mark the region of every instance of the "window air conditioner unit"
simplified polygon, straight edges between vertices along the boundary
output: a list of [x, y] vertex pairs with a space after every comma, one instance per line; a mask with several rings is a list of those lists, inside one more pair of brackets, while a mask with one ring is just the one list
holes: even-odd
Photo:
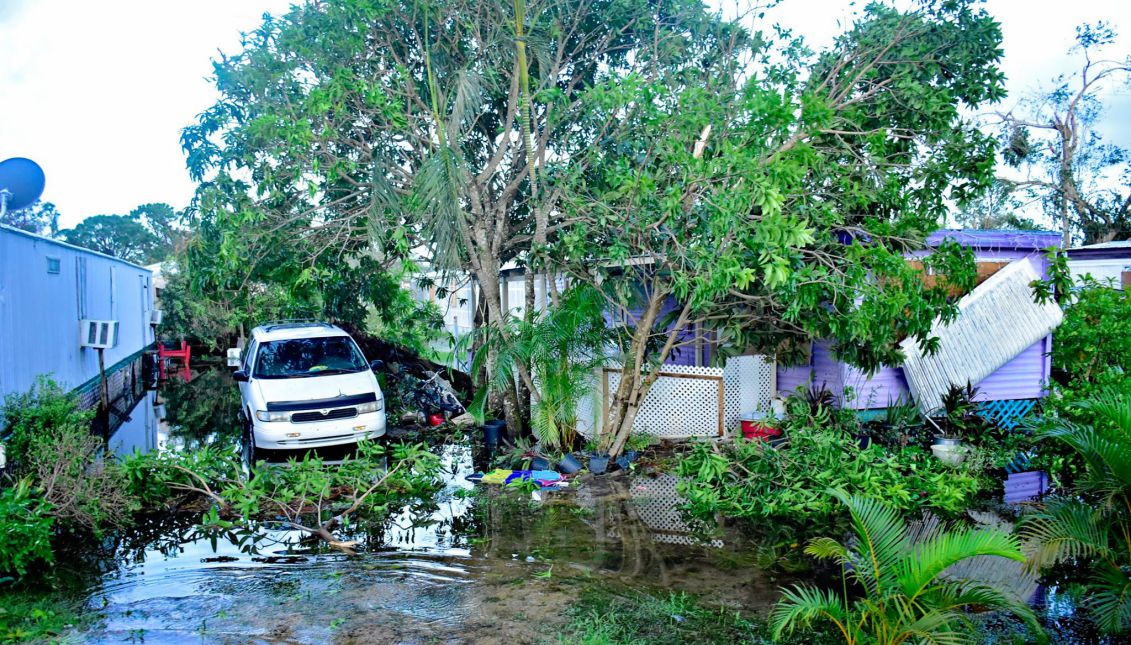
[[98, 349], [107, 349], [115, 347], [118, 343], [119, 321], [87, 320], [80, 320], [80, 346]]
[[154, 326], [161, 325], [163, 320], [163, 311], [158, 309], [150, 310], [150, 317], [149, 324]]

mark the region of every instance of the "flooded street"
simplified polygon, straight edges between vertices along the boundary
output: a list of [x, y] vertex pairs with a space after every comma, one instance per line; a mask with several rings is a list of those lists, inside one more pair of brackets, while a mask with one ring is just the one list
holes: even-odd
[[[695, 538], [680, 518], [674, 476], [629, 476], [577, 482], [563, 490], [533, 492], [471, 484], [464, 478], [475, 470], [470, 442], [461, 434], [433, 441], [443, 464], [445, 488], [433, 502], [401, 509], [380, 526], [364, 526], [356, 556], [333, 551], [289, 531], [274, 531], [250, 553], [231, 540], [196, 534], [191, 525], [158, 527], [139, 539], [126, 540], [114, 547], [116, 566], [109, 567], [84, 591], [86, 606], [101, 617], [76, 637], [86, 642], [209, 643], [246, 642], [280, 643], [301, 642], [503, 643], [553, 641], [568, 607], [585, 589], [596, 587], [664, 592], [685, 590], [710, 604], [752, 612], [763, 612], [776, 598], [779, 585], [718, 541], [705, 543]], [[216, 371], [198, 374], [188, 383], [173, 383], [139, 406], [110, 442], [120, 452], [157, 446], [181, 450], [238, 439], [238, 428], [225, 387], [226, 374]], [[148, 430], [136, 428], [151, 418]], [[410, 441], [415, 433], [400, 431]]]

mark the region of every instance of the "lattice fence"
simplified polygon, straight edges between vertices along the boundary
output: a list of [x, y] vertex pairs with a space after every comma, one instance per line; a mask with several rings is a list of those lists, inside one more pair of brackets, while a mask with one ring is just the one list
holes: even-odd
[[[741, 356], [729, 359], [725, 368], [666, 365], [641, 406], [634, 424], [634, 431], [671, 439], [699, 437], [706, 438], [719, 438], [734, 430], [743, 414], [767, 409], [776, 388], [776, 370], [774, 360], [761, 356]], [[608, 410], [608, 405], [620, 382], [621, 375], [618, 369], [605, 368], [592, 378], [592, 396], [582, 398], [578, 407], [579, 430], [584, 436], [591, 437]]]
[[[725, 433], [725, 400], [723, 368], [665, 365], [660, 374], [645, 397], [633, 425], [633, 430], [665, 438], [720, 437]], [[604, 408], [603, 414], [607, 415], [609, 404], [621, 380], [620, 370], [605, 368], [604, 374], [603, 398]]]
[[1017, 400], [1004, 400], [988, 401], [981, 404], [978, 409], [980, 415], [1002, 429], [1011, 430], [1020, 424], [1026, 415], [1034, 409], [1037, 400], [1031, 399], [1019, 399]]

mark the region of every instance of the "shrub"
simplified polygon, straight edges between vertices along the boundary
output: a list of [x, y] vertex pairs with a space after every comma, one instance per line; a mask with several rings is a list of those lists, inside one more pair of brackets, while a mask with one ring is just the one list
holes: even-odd
[[125, 525], [135, 507], [134, 499], [128, 494], [120, 467], [112, 457], [104, 455], [105, 444], [101, 438], [90, 434], [85, 415], [77, 414], [71, 420], [53, 428], [45, 428], [28, 441], [25, 472], [33, 478], [44, 499], [50, 504], [51, 512], [62, 528], [77, 528], [99, 534], [104, 528]]
[[78, 410], [76, 398], [51, 379], [45, 376], [38, 378], [29, 392], [10, 394], [5, 398], [3, 409], [4, 429], [3, 435], [7, 458], [14, 470], [24, 467], [30, 444], [33, 439], [54, 429], [68, 425], [82, 425], [88, 428], [93, 416], [93, 412], [82, 412]]
[[25, 479], [19, 481], [13, 486], [0, 490], [0, 577], [6, 574], [25, 575], [29, 565], [39, 561], [51, 563], [53, 559], [51, 540], [54, 522], [49, 505], [35, 493], [29, 481]]
[[839, 488], [855, 495], [883, 498], [904, 512], [928, 508], [949, 515], [964, 510], [983, 486], [980, 471], [972, 467], [951, 468], [936, 460], [929, 451], [913, 446], [884, 446], [874, 443], [863, 449], [845, 424], [834, 422], [829, 413], [812, 416], [797, 415], [786, 422], [787, 443], [775, 448], [763, 442], [739, 440], [732, 444], [697, 444], [680, 464], [681, 488], [693, 516], [709, 522], [716, 514], [749, 520], [773, 519], [773, 524], [812, 529], [839, 523], [843, 507], [825, 491]]

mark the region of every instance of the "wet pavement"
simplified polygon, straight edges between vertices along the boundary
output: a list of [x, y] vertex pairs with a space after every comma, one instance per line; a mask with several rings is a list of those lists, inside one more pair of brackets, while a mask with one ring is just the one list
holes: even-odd
[[[253, 554], [244, 552], [234, 542], [198, 536], [189, 525], [158, 527], [150, 536], [115, 550], [117, 564], [91, 582], [85, 594], [87, 606], [101, 616], [94, 626], [74, 636], [85, 642], [208, 643], [497, 643], [552, 642], [570, 603], [583, 590], [594, 585], [696, 594], [704, 603], [763, 612], [776, 598], [781, 581], [770, 578], [720, 541], [702, 542], [682, 523], [674, 477], [628, 476], [576, 482], [571, 488], [553, 491], [479, 490], [464, 478], [473, 471], [472, 451], [465, 438], [455, 436], [435, 447], [442, 459], [446, 486], [434, 501], [400, 510], [379, 527], [368, 527], [356, 556], [298, 542], [296, 533], [278, 531]], [[238, 423], [230, 411], [203, 408], [231, 405], [222, 374], [204, 372], [197, 388], [174, 384], [147, 401], [131, 417], [150, 424], [142, 429], [127, 424], [110, 442], [120, 451], [157, 448], [192, 450], [195, 446], [238, 439]]]

